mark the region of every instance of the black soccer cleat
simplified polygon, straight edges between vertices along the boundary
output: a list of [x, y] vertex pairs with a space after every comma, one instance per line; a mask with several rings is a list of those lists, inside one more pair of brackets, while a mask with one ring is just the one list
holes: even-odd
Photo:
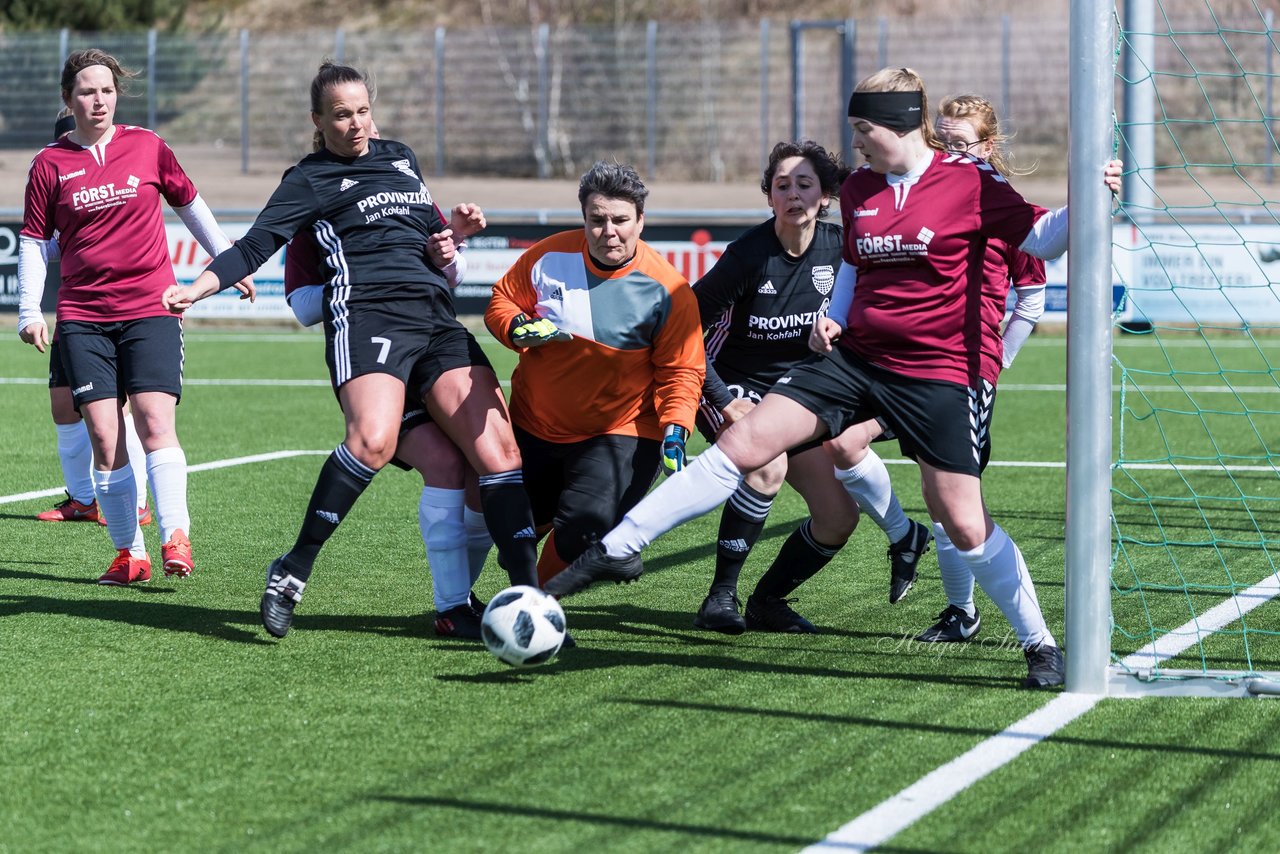
[[891, 575], [889, 597], [889, 604], [895, 604], [905, 597], [912, 588], [917, 578], [919, 560], [928, 550], [932, 535], [928, 527], [909, 519], [911, 528], [904, 537], [890, 546], [887, 553], [891, 566]]
[[734, 591], [726, 589], [713, 589], [704, 600], [692, 623], [696, 628], [718, 632], [728, 635], [738, 635], [743, 633], [747, 626], [746, 621], [739, 612], [740, 603]]
[[1050, 688], [1063, 685], [1065, 681], [1065, 666], [1062, 652], [1058, 647], [1043, 643], [1023, 650], [1028, 666], [1028, 674], [1023, 683], [1023, 688], [1034, 689]]
[[560, 598], [582, 591], [594, 583], [602, 581], [612, 581], [616, 583], [629, 583], [640, 577], [645, 571], [639, 553], [616, 559], [606, 554], [602, 545], [598, 543], [593, 545], [566, 568], [546, 582], [543, 588], [546, 593]]
[[817, 633], [817, 628], [810, 622], [791, 608], [789, 603], [796, 600], [773, 597], [761, 597], [754, 594], [747, 599], [744, 615], [746, 627], [754, 631], [782, 632], [787, 633]]
[[977, 635], [981, 626], [980, 615], [975, 607], [972, 618], [962, 608], [949, 604], [939, 616], [939, 620], [916, 637], [917, 641], [927, 643], [960, 643], [969, 641]]
[[284, 558], [280, 557], [272, 561], [268, 568], [266, 588], [260, 602], [260, 612], [263, 625], [270, 635], [282, 639], [288, 632], [292, 622], [295, 606], [300, 600], [306, 583], [296, 578], [289, 573], [284, 563]]
[[469, 601], [448, 609], [437, 614], [434, 624], [435, 633], [439, 636], [471, 640], [482, 640], [481, 623], [482, 610], [477, 613], [472, 602]]

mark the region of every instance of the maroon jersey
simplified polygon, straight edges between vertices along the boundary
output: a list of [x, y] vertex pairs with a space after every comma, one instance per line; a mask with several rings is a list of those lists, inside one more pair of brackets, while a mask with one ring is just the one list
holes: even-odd
[[48, 241], [56, 232], [61, 253], [61, 281], [56, 313], [61, 320], [108, 322], [169, 314], [159, 301], [164, 289], [176, 281], [169, 254], [160, 198], [175, 208], [191, 204], [197, 192], [169, 147], [152, 130], [117, 124], [109, 143], [84, 148], [65, 137], [41, 150], [32, 163], [26, 190], [22, 235]]
[[[1004, 314], [1004, 304], [983, 296], [987, 286], [986, 253], [990, 240], [1001, 240], [1015, 247], [1021, 244], [1045, 210], [1026, 201], [990, 166], [967, 156], [934, 151], [933, 160], [914, 184], [890, 185], [885, 176], [864, 167], [851, 174], [841, 189], [841, 209], [845, 236], [843, 261], [856, 267], [857, 279], [852, 306], [839, 342], [869, 362], [905, 375], [975, 386], [980, 377], [995, 383], [999, 375], [1001, 346], [998, 326]], [[1006, 296], [1009, 282], [1007, 266], [1002, 277]]]

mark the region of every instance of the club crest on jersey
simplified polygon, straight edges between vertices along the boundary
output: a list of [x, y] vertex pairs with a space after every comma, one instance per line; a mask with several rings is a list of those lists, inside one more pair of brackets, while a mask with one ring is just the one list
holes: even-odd
[[834, 265], [815, 265], [811, 271], [813, 285], [818, 292], [824, 296], [828, 295], [832, 291], [835, 280]]

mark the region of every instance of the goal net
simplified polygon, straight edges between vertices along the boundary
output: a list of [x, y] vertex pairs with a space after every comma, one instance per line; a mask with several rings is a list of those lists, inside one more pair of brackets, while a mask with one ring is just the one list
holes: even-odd
[[1275, 76], [1280, 55], [1271, 13], [1252, 3], [1131, 0], [1117, 4], [1120, 44], [1116, 89], [1120, 156], [1126, 161], [1126, 182], [1114, 235], [1114, 272], [1126, 295], [1113, 344], [1115, 398], [1112, 479], [1111, 693], [1275, 693], [1280, 687], [1280, 580], [1280, 381], [1280, 178], [1277, 174]]

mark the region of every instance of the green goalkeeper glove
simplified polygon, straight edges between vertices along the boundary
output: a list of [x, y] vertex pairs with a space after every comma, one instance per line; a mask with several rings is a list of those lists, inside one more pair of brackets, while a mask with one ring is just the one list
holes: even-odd
[[666, 427], [662, 446], [664, 473], [668, 475], [682, 470], [686, 463], [686, 442], [689, 431], [680, 425], [671, 424]]
[[518, 347], [535, 347], [553, 341], [564, 341], [571, 340], [572, 335], [559, 329], [552, 321], [544, 318], [531, 317], [522, 313], [513, 318], [509, 326], [509, 334], [512, 344]]

